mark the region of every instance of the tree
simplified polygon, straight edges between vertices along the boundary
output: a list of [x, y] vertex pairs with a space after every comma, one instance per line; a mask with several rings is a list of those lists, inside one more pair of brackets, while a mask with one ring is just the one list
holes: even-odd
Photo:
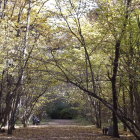
[[[11, 2], [6, 0], [0, 3], [1, 5], [1, 40], [2, 49], [1, 58], [2, 63], [7, 65], [3, 65], [2, 65], [1, 69], [2, 73], [1, 78], [1, 82], [0, 101], [2, 101], [0, 106], [0, 120], [1, 128], [6, 125], [7, 122], [8, 124], [8, 134], [12, 134], [12, 131], [14, 127], [18, 113], [18, 107], [23, 100], [26, 95], [25, 91], [27, 79], [29, 78], [27, 74], [28, 72], [28, 66], [29, 66], [31, 62], [32, 64], [31, 57], [34, 51], [35, 53], [35, 48], [38, 43], [37, 42], [39, 39], [40, 33], [39, 29], [40, 29], [42, 24], [39, 25], [41, 26], [36, 26], [38, 21], [36, 16], [41, 17], [40, 12], [43, 7], [46, 2], [30, 1], [21, 0], [20, 2], [16, 0]], [[33, 10], [34, 6], [38, 7], [37, 9]], [[5, 63], [2, 57], [4, 56], [5, 58]], [[44, 20], [43, 16], [40, 20]]]
[[[112, 5], [112, 3], [106, 4], [108, 3], [100, 3], [100, 7], [98, 10], [99, 20], [95, 24], [95, 28], [97, 27], [101, 29], [97, 30], [98, 35], [94, 36], [98, 40], [99, 44], [97, 43], [98, 46], [105, 46], [104, 50], [103, 49], [102, 53], [98, 47], [98, 50], [89, 43], [89, 37], [83, 28], [91, 25], [89, 23], [87, 26], [87, 20], [84, 19], [78, 9], [82, 7], [78, 7], [81, 3], [80, 4], [77, 2], [73, 4], [71, 0], [67, 3], [64, 3], [61, 1], [57, 3], [59, 14], [55, 13], [61, 18], [58, 19], [63, 19], [60, 27], [58, 24], [59, 32], [61, 28], [61, 31], [59, 35], [63, 36], [63, 32], [69, 33], [72, 37], [69, 40], [69, 44], [63, 42], [63, 48], [61, 43], [61, 46], [55, 50], [53, 48], [57, 44], [52, 44], [52, 48], [49, 49], [52, 55], [51, 64], [51, 69], [47, 68], [47, 69], [53, 76], [59, 80], [70, 83], [78, 87], [86, 93], [91, 96], [97, 99], [110, 109], [113, 113], [114, 127], [114, 136], [119, 138], [117, 122], [117, 116], [121, 120], [134, 135], [139, 139], [137, 132], [139, 133], [139, 129], [136, 123], [135, 123], [129, 118], [124, 115], [121, 108], [118, 108], [118, 95], [117, 91], [118, 77], [118, 73], [117, 75], [119, 64], [120, 54], [120, 50], [123, 44], [124, 37], [127, 33], [128, 20], [131, 16], [130, 15], [134, 12], [128, 12], [131, 8], [131, 0], [126, 3], [117, 2], [116, 5]], [[106, 53], [105, 55], [104, 51], [109, 51], [107, 50], [110, 49], [111, 63], [109, 58], [105, 65], [101, 67], [103, 72], [106, 73], [104, 76], [106, 78], [108, 72], [109, 81], [111, 81], [112, 93], [113, 104], [110, 103], [98, 93], [97, 86], [96, 73], [96, 69], [93, 62], [94, 62], [93, 58], [96, 57], [99, 52], [105, 56], [109, 55]], [[66, 5], [68, 7], [67, 11], [60, 6], [60, 3]], [[130, 127], [132, 124], [135, 128], [135, 131]], [[104, 70], [108, 63], [109, 69]], [[80, 61], [78, 61], [80, 54], [82, 56]], [[61, 49], [61, 53], [56, 53]], [[117, 12], [118, 6], [121, 6]], [[106, 79], [103, 78], [104, 84]], [[119, 20], [120, 24], [116, 24]], [[108, 44], [109, 48], [105, 48]], [[58, 38], [56, 35], [54, 38]], [[62, 40], [59, 38], [59, 42]], [[86, 24], [83, 22], [86, 21]], [[75, 40], [75, 42], [72, 41]]]

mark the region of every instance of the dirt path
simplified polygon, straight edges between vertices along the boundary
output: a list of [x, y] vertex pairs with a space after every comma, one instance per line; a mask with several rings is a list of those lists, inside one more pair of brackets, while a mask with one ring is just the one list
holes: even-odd
[[[111, 140], [112, 138], [107, 136], [103, 136], [100, 130], [91, 125], [89, 126], [84, 126], [74, 122], [73, 120], [54, 120], [47, 122], [47, 123], [35, 126], [32, 125], [27, 128], [19, 128], [15, 130], [12, 136], [8, 136], [5, 134], [0, 134], [0, 140], [38, 140]], [[116, 140], [118, 139], [114, 139], [112, 140]], [[121, 140], [120, 138], [119, 140]]]
[[67, 126], [65, 125], [69, 126], [67, 125], [71, 126], [72, 124], [72, 126], [76, 125], [80, 125], [80, 124], [73, 120], [69, 120], [55, 119], [57, 120], [53, 119], [55, 120], [50, 120], [46, 122], [39, 124], [41, 125], [35, 125], [37, 126], [33, 125], [28, 126], [31, 127], [38, 127], [51, 126]]
[[59, 119], [61, 120], [57, 119], [59, 120], [52, 120], [48, 122], [48, 125], [51, 126], [62, 125], [60, 126], [65, 125], [77, 125], [79, 123], [77, 123], [73, 120], [63, 120]]

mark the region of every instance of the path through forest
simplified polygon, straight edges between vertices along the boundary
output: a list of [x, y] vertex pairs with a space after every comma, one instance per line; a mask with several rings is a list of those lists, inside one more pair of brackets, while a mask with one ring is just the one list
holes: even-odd
[[[38, 140], [109, 140], [113, 139], [111, 137], [102, 135], [101, 130], [96, 128], [92, 125], [82, 125], [72, 120], [52, 120], [48, 122], [40, 125], [35, 125], [37, 126], [32, 125], [27, 128], [17, 128], [12, 136], [8, 136], [5, 134], [0, 134], [0, 140]], [[122, 140], [127, 140], [124, 138], [122, 138]], [[112, 140], [116, 140], [118, 139], [114, 139]]]

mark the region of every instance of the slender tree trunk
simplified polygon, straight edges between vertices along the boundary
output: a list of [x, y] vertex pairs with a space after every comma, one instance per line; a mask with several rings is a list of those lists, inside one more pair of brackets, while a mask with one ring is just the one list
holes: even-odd
[[[119, 137], [118, 124], [118, 120], [115, 112], [113, 110], [112, 116], [113, 114], [113, 136], [115, 137]], [[118, 106], [117, 105], [117, 101], [116, 90], [114, 86], [113, 85], [115, 83], [112, 83], [112, 88], [113, 98], [113, 108], [117, 113]]]
[[100, 104], [102, 104], [97, 100], [91, 97], [90, 96], [91, 110], [93, 109], [95, 110], [91, 113], [94, 114], [91, 116], [95, 118], [94, 121], [95, 124], [97, 128], [101, 128], [101, 110], [100, 106], [101, 108]]
[[138, 82], [136, 81], [134, 81], [134, 93], [135, 103], [134, 101], [135, 105], [136, 119], [134, 120], [138, 121], [136, 123], [138, 124], [139, 128], [140, 128], [139, 124], [140, 126], [140, 106], [139, 108], [140, 100], [140, 95], [138, 91]]
[[[12, 132], [15, 128], [16, 118], [16, 113], [19, 101], [20, 101], [20, 94], [18, 94], [15, 98], [14, 96], [15, 100], [14, 98], [12, 105], [13, 104], [11, 111], [11, 114], [9, 118], [8, 129], [8, 134], [12, 134]], [[15, 94], [16, 94], [16, 93], [15, 92]]]
[[99, 116], [98, 120], [99, 124], [99, 128], [102, 128], [102, 121], [101, 108], [101, 104], [98, 100], [98, 116]]
[[100, 103], [98, 100], [95, 100], [95, 110], [96, 122], [96, 126], [97, 128], [101, 128], [101, 109], [100, 106], [101, 108]]
[[119, 137], [118, 124], [118, 120], [115, 112], [117, 112], [118, 108], [118, 104], [117, 106], [118, 101], [117, 88], [116, 89], [117, 78], [116, 80], [117, 76], [118, 66], [119, 59], [120, 53], [119, 55], [120, 51], [120, 43], [121, 43], [119, 39], [116, 43], [115, 48], [115, 56], [113, 64], [113, 74], [111, 79], [112, 87], [112, 92], [113, 104], [113, 108], [114, 110], [112, 114], [113, 116], [113, 136], [115, 137]]
[[[130, 106], [129, 111], [129, 115], [132, 121], [133, 120], [134, 122], [134, 97], [133, 93], [134, 95], [133, 86], [132, 78], [129, 74], [129, 97], [130, 103], [129, 108]], [[133, 125], [130, 127], [134, 128]]]
[[[122, 98], [123, 102], [123, 105], [124, 115], [125, 113], [127, 117], [127, 112], [126, 103], [126, 99], [125, 95], [124, 86], [122, 90], [124, 91], [122, 91], [123, 93], [123, 98], [122, 96], [123, 100]], [[123, 124], [123, 127], [124, 131], [127, 131], [127, 128], [125, 124]]]
[[25, 116], [22, 120], [22, 123], [24, 128], [27, 127], [27, 122]]

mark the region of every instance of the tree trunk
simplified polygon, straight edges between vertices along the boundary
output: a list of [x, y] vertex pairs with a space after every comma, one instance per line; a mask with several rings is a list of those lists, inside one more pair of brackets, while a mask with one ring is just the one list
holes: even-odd
[[112, 114], [113, 118], [112, 117], [113, 121], [113, 136], [115, 137], [119, 137], [118, 124], [118, 120], [115, 112], [117, 112], [118, 108], [117, 102], [118, 104], [118, 98], [116, 86], [117, 81], [116, 77], [117, 78], [118, 65], [120, 53], [120, 43], [121, 43], [119, 39], [116, 43], [115, 48], [115, 56], [113, 64], [113, 74], [111, 79], [112, 87], [112, 92], [113, 104], [113, 108], [114, 110]]
[[[134, 93], [135, 103], [134, 101], [135, 105], [136, 119], [134, 119], [138, 122], [135, 122], [139, 125], [138, 126], [140, 125], [140, 106], [139, 108], [140, 100], [140, 95], [138, 91], [138, 86], [139, 86], [137, 81], [134, 81]], [[139, 128], [140, 128], [140, 127], [139, 127]]]
[[117, 112], [118, 107], [117, 104], [118, 99], [117, 98], [117, 94], [115, 84], [117, 83], [114, 81], [112, 81], [112, 87], [113, 101], [113, 110], [114, 108], [115, 112], [113, 111], [112, 116], [113, 116], [112, 120], [113, 118], [113, 136], [115, 137], [119, 137], [118, 124], [118, 120], [116, 114], [117, 113], [114, 113]]
[[[126, 99], [125, 95], [124, 86], [122, 90], [124, 91], [122, 91], [123, 93], [123, 98], [122, 96], [123, 100], [122, 98], [123, 102], [123, 105], [124, 115], [125, 113], [127, 117], [127, 112], [126, 103]], [[123, 127], [124, 131], [127, 131], [127, 128], [125, 124], [123, 124]]]
[[96, 116], [96, 126], [97, 128], [101, 128], [101, 103], [98, 101], [96, 101], [96, 106], [95, 104], [96, 108], [95, 106], [96, 110], [96, 114], [95, 112]]

